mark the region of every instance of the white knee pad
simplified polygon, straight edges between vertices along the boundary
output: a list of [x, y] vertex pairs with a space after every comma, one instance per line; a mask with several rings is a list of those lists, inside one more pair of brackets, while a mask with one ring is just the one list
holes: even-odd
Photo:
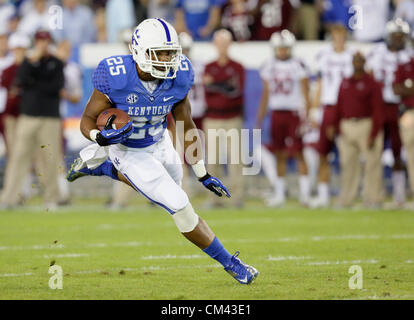
[[178, 228], [181, 233], [187, 233], [193, 231], [198, 224], [199, 220], [199, 217], [195, 212], [190, 202], [188, 205], [184, 208], [174, 213], [172, 216]]

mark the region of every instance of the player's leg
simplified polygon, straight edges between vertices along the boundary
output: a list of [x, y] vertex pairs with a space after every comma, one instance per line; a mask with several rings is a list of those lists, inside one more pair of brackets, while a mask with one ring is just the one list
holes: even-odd
[[122, 180], [126, 180], [139, 192], [156, 204], [160, 206], [170, 213], [179, 231], [190, 241], [196, 245], [212, 258], [219, 262], [224, 266], [225, 270], [232, 274], [240, 283], [250, 283], [258, 274], [257, 270], [249, 266], [245, 265], [235, 256], [231, 256], [211, 230], [205, 221], [196, 214], [186, 194], [170, 175], [162, 163], [152, 155], [146, 152], [120, 152], [115, 146], [110, 148], [110, 157], [117, 169], [123, 177]]
[[310, 180], [308, 174], [308, 170], [306, 162], [303, 153], [303, 145], [301, 129], [301, 121], [300, 117], [296, 113], [292, 113], [290, 117], [289, 124], [289, 140], [288, 151], [297, 162], [297, 169], [299, 177], [299, 201], [301, 204], [306, 206], [309, 205], [310, 195], [311, 190], [310, 187]]
[[9, 157], [6, 169], [3, 188], [1, 196], [1, 206], [5, 208], [13, 207], [17, 205], [21, 199], [21, 195], [24, 182], [29, 173], [33, 154], [40, 146], [37, 142], [37, 132], [41, 124], [32, 117], [20, 116], [17, 121], [16, 128], [16, 134], [14, 138], [14, 145], [13, 150]]
[[330, 180], [330, 164], [328, 160], [328, 154], [332, 149], [334, 144], [333, 140], [334, 140], [335, 131], [333, 115], [333, 107], [325, 107], [324, 109], [322, 122], [320, 128], [320, 135], [319, 140], [317, 145], [317, 149], [319, 153], [319, 165], [318, 180], [317, 197], [310, 203], [312, 207], [328, 207], [330, 200], [330, 192], [329, 188]]
[[368, 137], [363, 136], [359, 137], [362, 133], [358, 131], [358, 123], [355, 123], [351, 120], [341, 120], [341, 134], [338, 140], [338, 145], [340, 158], [341, 172], [341, 189], [339, 197], [339, 205], [345, 207], [351, 206], [357, 195], [360, 173], [360, 155], [361, 151], [358, 146], [358, 138], [367, 142]]
[[406, 182], [405, 167], [401, 157], [401, 152], [402, 144], [400, 135], [399, 130], [398, 119], [395, 119], [390, 125], [390, 135], [392, 151], [394, 156], [394, 163], [392, 175], [393, 189], [393, 198], [394, 202], [397, 206], [401, 206], [405, 203], [406, 199], [406, 189], [405, 191]]
[[39, 151], [39, 156], [43, 164], [44, 164], [38, 173], [39, 178], [43, 185], [44, 191], [44, 201], [47, 207], [54, 208], [58, 204], [60, 195], [58, 181], [59, 173], [60, 157], [59, 155], [62, 151], [62, 143], [60, 134], [55, 134], [61, 131], [61, 119], [46, 118], [42, 118], [42, 125], [39, 129], [38, 136], [41, 147]]
[[414, 121], [414, 110], [408, 110], [402, 115], [400, 122], [400, 130], [402, 141], [406, 151], [407, 165], [409, 180], [412, 192], [414, 192], [414, 126], [412, 125]]
[[[360, 148], [363, 152], [365, 159], [363, 185], [363, 195], [364, 203], [371, 207], [377, 208], [381, 206], [382, 204], [384, 192], [383, 187], [383, 169], [381, 156], [383, 151], [383, 144], [384, 142], [383, 133], [381, 130], [377, 135], [374, 141], [373, 147], [369, 149], [366, 143], [360, 140], [361, 144]], [[371, 124], [366, 129], [365, 137], [368, 138], [371, 132]]]
[[299, 200], [301, 204], [306, 206], [309, 205], [311, 190], [311, 186], [310, 179], [308, 173], [308, 168], [302, 149], [297, 155], [296, 157], [298, 165], [299, 183]]
[[265, 203], [269, 206], [276, 207], [280, 206], [284, 204], [286, 200], [286, 180], [285, 180], [287, 168], [287, 161], [288, 159], [286, 151], [286, 139], [288, 136], [288, 126], [285, 112], [281, 111], [273, 111], [271, 115], [271, 125], [270, 129], [271, 143], [271, 148], [275, 157], [276, 161], [276, 168], [277, 178], [274, 184], [274, 193]]

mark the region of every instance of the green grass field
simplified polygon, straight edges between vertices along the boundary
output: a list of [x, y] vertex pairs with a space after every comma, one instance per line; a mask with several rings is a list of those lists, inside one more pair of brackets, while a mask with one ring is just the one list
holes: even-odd
[[[208, 222], [222, 242], [231, 253], [239, 250], [241, 259], [258, 268], [261, 273], [252, 285], [246, 286], [238, 284], [214, 261], [180, 235], [168, 213], [140, 202], [123, 211], [115, 212], [105, 209], [102, 201], [79, 201], [74, 206], [51, 213], [33, 204], [24, 210], [0, 212], [0, 299], [373, 299], [414, 299], [414, 211], [339, 210], [306, 210], [292, 203], [282, 209], [266, 209], [258, 202], [249, 202], [245, 208], [240, 210], [227, 209], [212, 211], [196, 210]], [[48, 287], [50, 263], [63, 268], [63, 290], [53, 290]], [[360, 265], [363, 271], [363, 289], [350, 290], [348, 283], [352, 274], [347, 272], [352, 265]]]

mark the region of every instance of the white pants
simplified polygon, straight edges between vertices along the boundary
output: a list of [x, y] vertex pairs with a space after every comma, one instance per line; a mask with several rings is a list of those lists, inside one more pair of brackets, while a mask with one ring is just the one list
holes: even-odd
[[[99, 152], [95, 150], [95, 154], [99, 154], [102, 160], [102, 154], [109, 154], [109, 158], [116, 168], [131, 184], [137, 191], [156, 204], [160, 206], [172, 214], [184, 208], [190, 203], [187, 195], [181, 187], [181, 183], [183, 176], [182, 165], [178, 154], [174, 148], [170, 136], [166, 130], [163, 138], [155, 144], [145, 148], [129, 148], [119, 144], [99, 148]], [[85, 160], [82, 156], [83, 152], [81, 150], [81, 157], [87, 163], [92, 163], [92, 158]], [[94, 148], [91, 146], [84, 149], [90, 148]], [[104, 162], [100, 159], [100, 163]]]

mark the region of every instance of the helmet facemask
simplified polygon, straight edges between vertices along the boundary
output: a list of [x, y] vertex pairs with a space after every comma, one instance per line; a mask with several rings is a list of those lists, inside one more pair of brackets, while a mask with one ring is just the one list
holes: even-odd
[[[130, 45], [130, 49], [133, 55], [134, 59], [137, 63], [139, 67], [143, 72], [150, 73], [154, 78], [161, 79], [171, 79], [175, 78], [179, 67], [182, 50], [180, 46], [171, 46], [148, 48], [144, 48], [142, 49], [138, 47]], [[159, 61], [159, 51], [174, 51], [169, 61]]]

